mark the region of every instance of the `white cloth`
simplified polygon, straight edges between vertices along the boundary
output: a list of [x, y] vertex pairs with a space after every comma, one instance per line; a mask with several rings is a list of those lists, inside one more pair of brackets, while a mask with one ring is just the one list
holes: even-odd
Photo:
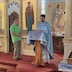
[[45, 46], [43, 50], [42, 48], [42, 58], [45, 63], [49, 63], [50, 61], [49, 53], [46, 47]]

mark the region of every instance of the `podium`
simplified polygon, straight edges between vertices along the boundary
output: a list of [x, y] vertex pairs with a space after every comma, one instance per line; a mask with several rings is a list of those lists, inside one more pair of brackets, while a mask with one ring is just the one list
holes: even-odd
[[36, 40], [36, 53], [34, 61], [31, 63], [37, 66], [40, 65], [45, 66], [43, 61], [42, 58], [42, 48], [40, 42], [41, 41]]
[[45, 33], [40, 31], [30, 31], [27, 38], [27, 43], [30, 44], [31, 44], [30, 41], [33, 41], [36, 46], [36, 52], [34, 61], [31, 63], [37, 66], [42, 65], [40, 66], [45, 66], [44, 61], [42, 59], [42, 44], [47, 44], [47, 42], [45, 38]]

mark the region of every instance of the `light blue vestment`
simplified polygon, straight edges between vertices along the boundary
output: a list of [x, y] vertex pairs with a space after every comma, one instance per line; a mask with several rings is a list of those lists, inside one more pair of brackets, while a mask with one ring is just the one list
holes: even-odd
[[45, 33], [46, 38], [47, 42], [47, 45], [42, 47], [44, 49], [46, 46], [49, 53], [50, 59], [50, 60], [54, 58], [54, 57], [53, 53], [54, 55], [53, 48], [53, 43], [52, 39], [51, 28], [48, 22], [44, 21], [46, 22], [39, 22], [38, 26], [37, 24], [37, 29], [35, 30], [43, 30]]

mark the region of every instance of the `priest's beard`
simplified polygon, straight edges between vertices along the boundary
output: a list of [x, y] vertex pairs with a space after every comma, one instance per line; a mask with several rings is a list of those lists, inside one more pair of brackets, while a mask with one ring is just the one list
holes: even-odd
[[44, 22], [43, 20], [42, 22]]

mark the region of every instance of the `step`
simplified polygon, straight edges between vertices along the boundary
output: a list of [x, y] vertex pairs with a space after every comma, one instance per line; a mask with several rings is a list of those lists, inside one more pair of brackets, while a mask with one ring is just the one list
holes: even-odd
[[12, 66], [0, 64], [0, 68], [7, 69], [7, 72], [17, 72], [16, 69], [17, 68]]
[[18, 64], [6, 62], [1, 62], [0, 60], [0, 64], [5, 65], [16, 67]]

